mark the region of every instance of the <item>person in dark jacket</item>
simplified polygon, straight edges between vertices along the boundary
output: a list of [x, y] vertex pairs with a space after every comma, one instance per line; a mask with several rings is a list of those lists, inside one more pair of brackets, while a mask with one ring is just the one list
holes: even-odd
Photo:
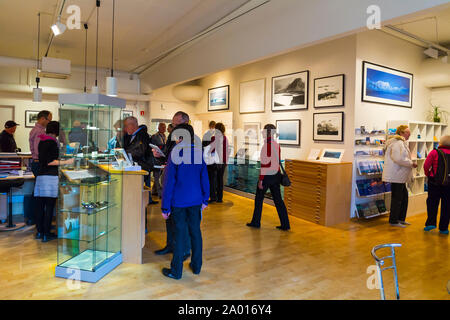
[[[446, 235], [450, 234], [448, 229], [450, 218], [450, 183], [447, 169], [450, 159], [450, 135], [441, 137], [438, 149], [432, 150], [427, 157], [424, 164], [424, 172], [428, 179], [428, 197], [426, 202], [427, 204], [427, 218], [424, 230], [429, 232], [437, 227], [437, 215], [439, 207], [439, 203], [441, 203], [441, 209], [439, 227], [439, 233]], [[444, 176], [447, 172], [447, 177]]]
[[58, 195], [58, 165], [72, 164], [74, 160], [73, 158], [66, 160], [58, 160], [59, 156], [59, 150], [57, 137], [59, 134], [59, 122], [55, 121], [51, 121], [47, 124], [46, 133], [39, 136], [40, 141], [38, 145], [39, 157], [39, 168], [34, 190], [34, 195], [37, 199], [36, 227], [37, 229], [36, 239], [42, 239], [42, 242], [46, 242], [56, 238], [56, 234], [50, 233], [52, 218]]
[[73, 126], [72, 129], [69, 133], [68, 137], [70, 143], [75, 142], [79, 142], [80, 144], [80, 148], [84, 147], [82, 146], [88, 145], [87, 136], [87, 132], [81, 126], [81, 125], [80, 121], [76, 120], [73, 122]]
[[169, 156], [166, 168], [163, 190], [162, 204], [161, 208], [164, 219], [172, 217], [174, 226], [174, 243], [173, 256], [170, 268], [163, 268], [162, 273], [166, 276], [175, 279], [180, 279], [182, 275], [185, 247], [186, 235], [186, 229], [188, 229], [192, 250], [192, 256], [190, 267], [194, 274], [199, 274], [202, 266], [202, 237], [200, 227], [203, 210], [208, 206], [209, 192], [209, 182], [206, 164], [203, 159], [203, 154], [201, 145], [194, 145], [194, 132], [192, 126], [185, 124], [181, 124], [175, 128], [172, 134], [176, 140], [176, 145], [172, 150]]
[[18, 124], [11, 120], [5, 123], [5, 129], [1, 132], [0, 137], [0, 152], [16, 152], [18, 149], [14, 138], [14, 134], [18, 125]]
[[[151, 138], [151, 143], [157, 146], [161, 149], [163, 149], [166, 143], [167, 138], [165, 134], [166, 130], [166, 125], [164, 122], [160, 122], [158, 126], [158, 132], [152, 135]], [[152, 190], [152, 195], [154, 195], [161, 197], [162, 188], [160, 183], [162, 172], [163, 171], [159, 168], [155, 168], [153, 171], [154, 183]], [[155, 164], [159, 166], [163, 164], [160, 158], [155, 158]]]
[[[153, 169], [154, 165], [154, 157], [150, 145], [149, 145], [151, 141], [145, 125], [138, 125], [138, 120], [134, 117], [127, 117], [124, 121], [124, 127], [126, 134], [124, 141], [124, 148], [126, 153], [131, 155], [133, 162], [137, 162], [140, 167], [144, 170], [149, 172], [149, 175], [145, 177], [147, 186], [150, 186], [150, 173]], [[149, 204], [157, 204], [158, 202], [152, 200], [150, 195], [149, 200]]]

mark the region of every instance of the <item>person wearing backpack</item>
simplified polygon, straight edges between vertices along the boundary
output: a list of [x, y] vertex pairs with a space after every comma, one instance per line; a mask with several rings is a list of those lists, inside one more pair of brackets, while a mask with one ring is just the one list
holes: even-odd
[[428, 179], [427, 218], [424, 230], [429, 232], [437, 227], [437, 215], [440, 202], [441, 204], [441, 211], [439, 227], [440, 233], [446, 235], [450, 234], [448, 229], [450, 218], [450, 144], [450, 135], [441, 137], [438, 148], [431, 151], [426, 159], [424, 166], [424, 171]]

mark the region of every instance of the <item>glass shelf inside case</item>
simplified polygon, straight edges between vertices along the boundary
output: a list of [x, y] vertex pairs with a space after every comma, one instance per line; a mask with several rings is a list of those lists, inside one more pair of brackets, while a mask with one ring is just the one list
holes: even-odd
[[122, 140], [121, 110], [126, 105], [124, 100], [96, 94], [59, 95], [60, 108], [59, 112], [61, 127], [66, 129], [61, 130], [61, 140], [65, 142], [60, 151], [60, 158], [74, 158], [73, 164], [59, 166], [59, 191], [57, 224], [58, 236], [58, 249], [57, 266], [55, 272], [55, 276], [90, 282], [96, 282], [116, 267], [122, 262], [121, 247], [122, 203], [122, 176], [118, 173], [111, 174], [106, 168], [115, 161], [108, 142], [115, 139]]

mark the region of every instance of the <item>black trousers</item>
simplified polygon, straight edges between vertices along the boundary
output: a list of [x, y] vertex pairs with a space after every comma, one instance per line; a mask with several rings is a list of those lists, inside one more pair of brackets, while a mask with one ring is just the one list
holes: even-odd
[[[173, 217], [173, 211], [166, 221], [166, 246], [174, 252], [174, 247], [175, 247], [174, 243], [175, 237], [175, 227]], [[183, 241], [185, 245], [184, 251], [184, 255], [190, 254], [191, 250], [191, 243], [187, 227], [186, 225], [185, 240]]]
[[427, 212], [428, 217], [425, 226], [437, 226], [437, 218], [439, 203], [441, 203], [441, 212], [440, 217], [439, 228], [442, 232], [448, 230], [449, 223], [450, 219], [450, 186], [441, 186], [430, 183], [428, 185]]
[[200, 228], [201, 216], [201, 206], [194, 206], [186, 208], [172, 208], [171, 216], [172, 216], [174, 227], [174, 248], [173, 257], [171, 263], [171, 272], [177, 277], [181, 277], [183, 268], [183, 263], [184, 249], [186, 245], [186, 233], [189, 233], [192, 250], [191, 262], [194, 272], [200, 272], [202, 265], [202, 237]]
[[217, 180], [216, 187], [217, 201], [222, 201], [223, 199], [224, 177], [224, 173], [227, 165], [225, 164], [217, 164], [216, 167], [216, 182]]
[[36, 224], [37, 232], [46, 235], [50, 234], [52, 218], [57, 198], [43, 197], [36, 197], [37, 201], [37, 205]]
[[217, 201], [217, 165], [215, 164], [211, 165], [208, 165], [207, 168], [209, 181], [210, 187], [210, 200], [215, 201]]
[[389, 223], [396, 224], [400, 221], [405, 221], [407, 213], [408, 205], [408, 192], [406, 187], [406, 183], [391, 183], [391, 192], [392, 190], [391, 205], [390, 212]]
[[254, 209], [252, 221], [251, 222], [253, 225], [260, 226], [261, 218], [264, 196], [269, 188], [275, 204], [282, 228], [290, 228], [290, 225], [286, 207], [284, 202], [281, 196], [280, 186], [281, 178], [281, 174], [277, 173], [276, 175], [269, 176], [265, 176], [263, 182], [263, 189], [259, 189], [257, 185], [256, 192]]

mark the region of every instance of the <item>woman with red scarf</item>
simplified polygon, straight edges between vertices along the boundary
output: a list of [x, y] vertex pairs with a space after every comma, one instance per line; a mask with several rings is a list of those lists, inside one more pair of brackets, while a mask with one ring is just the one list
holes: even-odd
[[290, 229], [290, 225], [286, 207], [281, 195], [280, 187], [281, 183], [280, 161], [281, 149], [274, 137], [276, 133], [276, 127], [272, 124], [266, 124], [263, 131], [264, 143], [262, 148], [260, 157], [261, 169], [256, 190], [255, 204], [252, 221], [246, 225], [255, 228], [260, 228], [260, 223], [264, 198], [264, 195], [269, 188], [277, 210], [281, 225], [276, 227], [281, 230], [286, 231]]

